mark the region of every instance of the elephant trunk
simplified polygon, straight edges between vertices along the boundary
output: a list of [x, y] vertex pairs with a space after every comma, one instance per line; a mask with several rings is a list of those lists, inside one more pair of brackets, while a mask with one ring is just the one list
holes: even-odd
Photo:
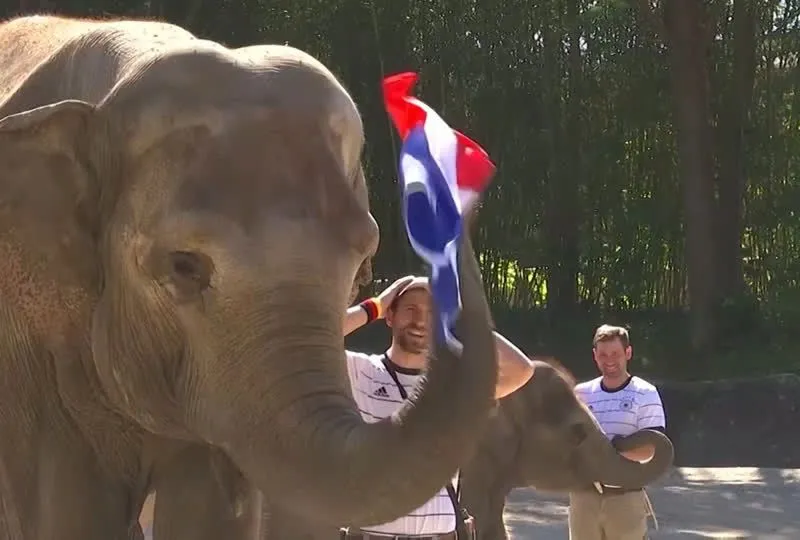
[[[353, 401], [346, 372], [340, 313], [334, 302], [319, 300], [325, 293], [296, 286], [278, 287], [251, 304], [261, 306], [244, 327], [269, 329], [266, 334], [242, 338], [242, 332], [233, 330], [228, 355], [235, 359], [212, 381], [215, 405], [203, 414], [210, 420], [209, 441], [223, 447], [241, 470], [275, 503], [289, 509], [303, 508], [305, 513], [335, 525], [362, 526], [386, 522], [413, 511], [435, 495], [470, 456], [488, 418], [497, 378], [494, 343], [478, 268], [469, 241], [465, 237], [461, 253], [462, 312], [457, 331], [465, 348], [460, 356], [437, 346], [422, 386], [393, 417], [366, 424]], [[252, 375], [264, 373], [264, 381]]]
[[674, 455], [673, 446], [667, 437], [658, 431], [650, 430], [642, 430], [630, 436], [623, 447], [628, 449], [649, 444], [654, 446], [655, 452], [653, 458], [644, 463], [627, 459], [618, 452], [618, 448], [598, 429], [591, 437], [586, 446], [586, 452], [592, 455], [585, 458], [590, 468], [591, 476], [604, 485], [621, 487], [627, 489], [640, 489], [660, 478], [672, 464]]

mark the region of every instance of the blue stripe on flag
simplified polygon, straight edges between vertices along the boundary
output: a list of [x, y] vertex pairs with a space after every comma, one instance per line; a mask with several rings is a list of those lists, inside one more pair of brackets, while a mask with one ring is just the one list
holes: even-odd
[[408, 236], [413, 249], [424, 260], [431, 265], [430, 289], [440, 316], [436, 324], [436, 334], [438, 339], [460, 350], [461, 344], [453, 335], [454, 326], [461, 308], [457, 263], [458, 240], [462, 231], [462, 219], [445, 177], [431, 155], [423, 126], [419, 125], [408, 133], [401, 150], [400, 167], [402, 182], [404, 218]]

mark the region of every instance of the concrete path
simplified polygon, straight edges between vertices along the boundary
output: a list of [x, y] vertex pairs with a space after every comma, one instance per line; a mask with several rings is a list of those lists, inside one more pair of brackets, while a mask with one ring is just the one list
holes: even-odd
[[[800, 469], [712, 468], [683, 468], [674, 470], [655, 486], [647, 488], [658, 519], [659, 530], [651, 530], [651, 539], [658, 540], [681, 538], [688, 539], [729, 539], [800, 540]], [[506, 525], [513, 539], [550, 540], [566, 540], [568, 536], [566, 523], [567, 501], [565, 497], [547, 495], [526, 489], [513, 492], [506, 508]]]

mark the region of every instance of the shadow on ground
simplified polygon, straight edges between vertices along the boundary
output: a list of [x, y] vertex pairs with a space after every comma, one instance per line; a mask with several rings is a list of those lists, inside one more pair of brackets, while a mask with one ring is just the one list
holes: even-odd
[[[800, 540], [800, 469], [712, 468], [676, 468], [657, 484], [648, 489], [658, 519], [659, 529], [651, 528], [651, 539], [696, 538], [783, 540]], [[567, 498], [562, 496], [553, 496], [526, 489], [516, 491], [510, 496], [506, 512], [506, 523], [512, 538], [519, 539], [552, 540], [567, 538]]]

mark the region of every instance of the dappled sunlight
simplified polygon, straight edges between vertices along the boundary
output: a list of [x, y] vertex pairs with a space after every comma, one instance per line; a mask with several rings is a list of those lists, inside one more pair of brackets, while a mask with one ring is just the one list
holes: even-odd
[[692, 529], [685, 529], [681, 528], [674, 531], [674, 532], [683, 536], [690, 535], [698, 538], [721, 539], [740, 539], [747, 538], [751, 535], [746, 531], [740, 530], [731, 530], [711, 532]]
[[566, 499], [555, 501], [543, 501], [534, 508], [527, 509], [528, 504], [524, 497], [517, 497], [516, 501], [510, 501], [507, 505], [507, 513], [511, 512], [519, 516], [519, 519], [524, 522], [538, 525], [551, 523], [554, 519], [559, 520], [567, 518], [567, 510], [565, 505]]
[[800, 469], [779, 469], [780, 478], [785, 482], [800, 482]]
[[[772, 469], [743, 467], [739, 468], [676, 468], [647, 490], [655, 509], [659, 524], [659, 530], [650, 530], [652, 540], [680, 538], [757, 538], [761, 540], [800, 540], [800, 521], [796, 516], [800, 515], [800, 469]], [[568, 496], [546, 494], [530, 489], [519, 489], [509, 496], [505, 515], [507, 527], [513, 538], [545, 540], [566, 539]]]
[[[680, 469], [683, 479], [692, 484], [712, 483], [721, 484], [752, 484], [767, 485], [776, 481], [791, 482], [795, 483], [800, 482], [800, 469], [765, 469], [753, 467], [723, 468], [705, 468], [685, 467]], [[773, 471], [772, 475], [766, 474]]]

